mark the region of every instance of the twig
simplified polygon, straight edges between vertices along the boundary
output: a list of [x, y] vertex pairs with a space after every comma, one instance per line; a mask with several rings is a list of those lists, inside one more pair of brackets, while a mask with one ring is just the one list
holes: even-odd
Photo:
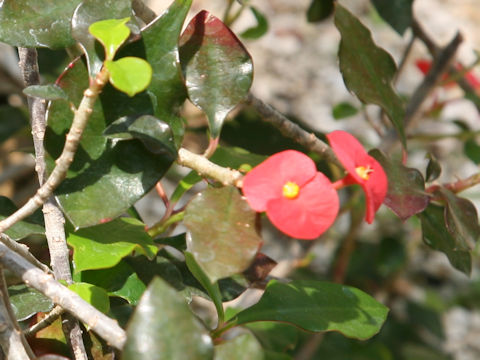
[[132, 3], [132, 7], [136, 15], [143, 21], [147, 24], [151, 22], [156, 18], [156, 14], [147, 6], [144, 4], [142, 0], [133, 0]]
[[124, 330], [120, 327], [116, 321], [108, 317], [86, 302], [78, 295], [67, 288], [54, 279], [51, 275], [46, 274], [31, 264], [21, 256], [4, 245], [0, 243], [0, 263], [10, 270], [15, 275], [21, 278], [25, 284], [34, 288], [39, 291], [83, 322], [96, 333], [112, 346], [121, 350], [126, 340], [126, 335]]
[[46, 328], [55, 322], [61, 315], [65, 313], [65, 310], [60, 306], [55, 306], [48, 314], [47, 316], [23, 332], [26, 337], [29, 337]]
[[280, 130], [282, 134], [292, 139], [309, 150], [318, 154], [326, 160], [335, 164], [340, 168], [343, 168], [334, 153], [328, 145], [316, 137], [313, 133], [309, 133], [296, 124], [291, 121], [278, 111], [250, 93], [247, 99], [246, 103], [254, 107], [262, 117], [264, 121], [268, 122]]
[[477, 185], [480, 184], [480, 173], [476, 173], [464, 179], [460, 179], [454, 182], [441, 185], [436, 184], [428, 187], [425, 191], [429, 193], [432, 193], [436, 191], [441, 187], [443, 187], [449, 190], [454, 193], [458, 193]]
[[25, 245], [17, 242], [13, 240], [5, 234], [0, 234], [0, 239], [3, 244], [23, 257], [28, 261], [45, 272], [48, 273], [52, 273], [51, 269], [47, 266], [35, 258], [33, 254], [29, 252], [29, 248]]
[[394, 76], [393, 83], [397, 83], [396, 82], [404, 68], [407, 60], [410, 54], [414, 44], [416, 37], [415, 33], [412, 33], [411, 37], [406, 48], [405, 48], [403, 52], [402, 57], [397, 68], [397, 71]]

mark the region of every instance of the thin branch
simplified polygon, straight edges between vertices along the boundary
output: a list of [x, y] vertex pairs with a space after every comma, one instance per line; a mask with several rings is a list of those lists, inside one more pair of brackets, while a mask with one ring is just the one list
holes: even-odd
[[464, 179], [460, 179], [454, 182], [440, 185], [436, 184], [431, 186], [426, 189], [426, 192], [431, 193], [435, 192], [441, 187], [446, 188], [454, 193], [458, 193], [475, 186], [480, 184], [480, 173], [476, 173]]
[[25, 284], [39, 291], [73, 315], [84, 323], [112, 346], [121, 350], [126, 340], [126, 335], [124, 330], [120, 327], [116, 321], [108, 317], [86, 302], [78, 295], [67, 288], [54, 279], [51, 275], [45, 273], [31, 264], [18, 254], [2, 244], [0, 244], [0, 264], [9, 269], [15, 275], [21, 278]]
[[343, 168], [331, 148], [327, 144], [316, 137], [313, 133], [309, 133], [296, 124], [291, 121], [281, 113], [252, 94], [249, 94], [246, 103], [254, 107], [262, 117], [264, 121], [268, 122], [280, 130], [282, 134], [292, 139], [309, 150], [319, 155], [326, 160], [336, 165], [340, 168]]
[[23, 257], [28, 261], [45, 272], [48, 273], [52, 273], [51, 269], [47, 266], [35, 258], [33, 254], [29, 252], [29, 248], [25, 245], [17, 242], [13, 240], [5, 234], [0, 234], [0, 240], [3, 244]]
[[27, 337], [31, 336], [53, 324], [61, 315], [65, 313], [65, 310], [60, 306], [55, 306], [48, 314], [47, 316], [26, 330], [24, 331], [24, 335]]
[[143, 21], [147, 24], [151, 22], [156, 18], [156, 14], [147, 6], [144, 4], [142, 0], [133, 0], [132, 3], [132, 7], [136, 15]]

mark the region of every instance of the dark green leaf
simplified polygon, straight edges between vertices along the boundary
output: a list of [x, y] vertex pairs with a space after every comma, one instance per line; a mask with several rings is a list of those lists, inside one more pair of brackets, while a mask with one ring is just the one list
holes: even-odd
[[68, 99], [67, 94], [58, 86], [54, 84], [50, 84], [48, 85], [33, 85], [28, 87], [23, 90], [23, 93], [28, 96], [36, 97], [44, 99], [49, 100]]
[[192, 253], [196, 261], [209, 277], [212, 282], [225, 277], [242, 272], [248, 267], [254, 258], [262, 242], [255, 229], [255, 218], [256, 214], [242, 197], [235, 187], [226, 187], [218, 189], [209, 188], [199, 194], [190, 202], [185, 211], [184, 223], [188, 230], [190, 235], [187, 239], [187, 250]]
[[299, 329], [296, 327], [289, 324], [278, 322], [253, 322], [245, 325], [258, 338], [264, 349], [268, 349], [274, 351], [285, 351], [294, 349], [299, 339]]
[[392, 122], [403, 144], [406, 149], [406, 142], [403, 123], [405, 110], [401, 98], [397, 95], [392, 86], [392, 82], [397, 69], [394, 61], [389, 53], [374, 44], [370, 31], [347, 10], [337, 3], [335, 14], [335, 24], [341, 34], [339, 54], [340, 69], [345, 83], [348, 89], [356, 94], [362, 102], [377, 104], [384, 110]]
[[253, 79], [253, 68], [252, 59], [242, 44], [229, 28], [217, 18], [206, 11], [202, 11], [193, 18], [182, 35], [180, 41], [180, 57], [190, 100], [205, 112], [208, 118], [211, 138], [218, 138], [223, 122], [230, 111], [239, 103], [246, 98]]
[[369, 295], [355, 288], [339, 284], [316, 281], [293, 281], [289, 283], [283, 283], [273, 280], [267, 286], [265, 292], [258, 303], [236, 315], [237, 324], [243, 324], [256, 321], [277, 321], [290, 323], [306, 330], [315, 332], [338, 331], [346, 336], [361, 339], [367, 339], [378, 333], [387, 316], [388, 309]]
[[84, 300], [89, 303], [100, 311], [104, 313], [108, 313], [110, 307], [109, 298], [107, 292], [103, 289], [94, 285], [86, 283], [78, 282], [67, 286], [70, 290], [76, 293]]
[[43, 294], [34, 289], [22, 284], [23, 285], [14, 285], [7, 288], [14, 313], [18, 321], [22, 321], [27, 319], [39, 312], [49, 312], [53, 307], [53, 302]]
[[39, 47], [60, 48], [74, 45], [75, 41], [71, 36], [70, 22], [73, 12], [81, 0], [66, 0], [62, 1], [48, 0], [5, 0], [0, 3], [0, 41], [7, 43], [13, 46], [30, 47]]
[[152, 69], [148, 62], [138, 57], [124, 57], [115, 61], [105, 61], [105, 66], [108, 70], [110, 74], [110, 81], [114, 87], [132, 97], [146, 89], [150, 82], [152, 77]]
[[128, 116], [130, 117], [123, 117], [115, 121], [107, 127], [103, 133], [108, 138], [119, 141], [120, 140], [140, 139], [143, 143], [148, 150], [156, 154], [167, 154], [173, 158], [176, 158], [177, 152], [175, 146], [172, 132], [168, 124], [150, 115], [143, 115], [139, 117]]
[[480, 146], [474, 138], [470, 139], [468, 139], [464, 144], [464, 152], [467, 157], [476, 164], [480, 164]]
[[[16, 223], [5, 232], [8, 236], [14, 240], [19, 240], [31, 235], [44, 235], [45, 231], [43, 221], [43, 215], [41, 211], [37, 211], [35, 214], [23, 220]], [[17, 210], [17, 208], [10, 199], [0, 196], [0, 220], [2, 220], [9, 216]]]
[[[94, 37], [88, 31], [89, 26], [94, 23], [101, 20], [126, 18], [132, 16], [131, 0], [83, 0], [76, 9], [72, 19], [72, 35], [79, 43], [82, 47], [87, 57], [89, 72], [90, 76], [94, 77], [100, 70], [103, 64], [103, 59], [106, 52], [97, 53]], [[131, 23], [126, 25], [132, 28], [135, 26]], [[139, 28], [134, 31], [139, 33]]]
[[350, 103], [346, 102], [342, 102], [338, 104], [337, 104], [333, 107], [332, 112], [333, 117], [337, 120], [346, 118], [352, 116], [356, 115], [358, 113], [358, 109]]
[[334, 8], [334, 0], [311, 0], [311, 2], [307, 12], [307, 22], [318, 22], [324, 20], [330, 16], [333, 12]]
[[101, 269], [113, 267], [119, 263], [121, 259], [132, 253], [134, 250], [143, 253], [151, 259], [156, 254], [157, 248], [153, 245], [153, 241], [145, 231], [145, 225], [136, 219], [130, 218], [119, 218], [107, 223], [79, 230], [75, 232], [70, 232], [67, 237], [67, 241], [74, 249], [73, 259], [75, 263], [75, 272], [78, 272], [91, 269]]
[[471, 273], [472, 263], [471, 255], [469, 251], [459, 250], [455, 239], [446, 228], [444, 214], [446, 210], [442, 207], [430, 204], [422, 213], [418, 215], [420, 217], [422, 226], [422, 234], [424, 242], [431, 247], [444, 253], [447, 257], [452, 265], [452, 266], [468, 275]]
[[167, 245], [175, 248], [180, 251], [182, 251], [186, 250], [186, 233], [182, 233], [171, 237], [162, 237], [156, 238], [155, 237], [154, 242], [158, 244]]
[[28, 118], [17, 108], [5, 105], [0, 105], [0, 143], [4, 142], [18, 131], [28, 125]]
[[427, 157], [429, 160], [426, 171], [426, 181], [431, 181], [435, 180], [440, 176], [441, 172], [441, 165], [433, 155], [429, 153], [428, 155], [427, 153]]
[[413, 16], [412, 13], [413, 0], [371, 0], [380, 15], [395, 31], [401, 35], [403, 35], [406, 29], [411, 25]]
[[404, 167], [401, 163], [392, 161], [386, 157], [378, 150], [373, 150], [368, 153], [378, 160], [387, 174], [388, 180], [388, 191], [384, 203], [398, 216], [404, 221], [413, 215], [423, 211], [429, 203], [430, 199], [425, 190], [425, 186], [423, 176], [417, 169]]
[[257, 39], [261, 37], [268, 32], [268, 22], [264, 15], [256, 8], [250, 5], [250, 9], [254, 16], [257, 22], [257, 25], [246, 30], [239, 35], [242, 37], [248, 39]]
[[122, 360], [170, 360], [174, 359], [205, 360], [213, 359], [213, 344], [208, 332], [191, 311], [180, 295], [160, 278], [154, 278], [142, 297], [130, 322], [127, 329], [127, 339], [122, 356]]
[[234, 169], [242, 169], [247, 167], [252, 168], [264, 161], [268, 157], [252, 153], [244, 149], [237, 147], [230, 147], [218, 146], [215, 152], [210, 159], [213, 162], [219, 165], [224, 167], [228, 167]]
[[[171, 165], [173, 158], [164, 154], [152, 154], [139, 140], [123, 141], [114, 143], [102, 135], [107, 125], [124, 116], [137, 116], [153, 113], [152, 100], [145, 92], [131, 98], [107, 85], [96, 103], [91, 117], [83, 134], [78, 151], [64, 181], [56, 191], [56, 195], [67, 217], [77, 227], [91, 226], [116, 217], [123, 213], [154, 186]], [[46, 139], [47, 160], [50, 172], [54, 165], [53, 160], [59, 156], [64, 145], [65, 135], [71, 125], [72, 113], [69, 102], [58, 100], [49, 105]], [[74, 105], [78, 106], [84, 90], [88, 87], [88, 76], [85, 65], [78, 60], [73, 67], [64, 75], [59, 84], [68, 94]]]
[[257, 339], [250, 333], [246, 332], [222, 343], [216, 346], [215, 347], [215, 360], [264, 360], [264, 356], [262, 348], [259, 343]]
[[111, 61], [122, 44], [126, 41], [130, 34], [130, 30], [125, 24], [131, 19], [129, 17], [121, 19], [108, 19], [95, 22], [88, 27], [90, 34], [94, 36], [105, 48], [105, 58], [107, 61]]

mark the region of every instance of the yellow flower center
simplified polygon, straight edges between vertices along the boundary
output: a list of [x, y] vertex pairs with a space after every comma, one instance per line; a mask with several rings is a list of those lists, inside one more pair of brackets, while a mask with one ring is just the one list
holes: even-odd
[[282, 191], [283, 191], [283, 196], [289, 199], [293, 199], [297, 197], [299, 193], [300, 188], [299, 187], [296, 183], [288, 181], [288, 182], [284, 184]]
[[356, 172], [362, 179], [367, 180], [369, 179], [370, 175], [373, 171], [373, 170], [370, 166], [364, 167], [365, 166], [360, 166], [355, 168]]

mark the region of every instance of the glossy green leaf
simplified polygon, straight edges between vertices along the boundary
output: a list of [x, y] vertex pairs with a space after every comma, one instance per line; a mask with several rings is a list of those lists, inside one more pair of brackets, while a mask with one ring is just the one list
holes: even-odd
[[311, 0], [310, 6], [307, 11], [307, 22], [319, 22], [326, 19], [333, 13], [334, 7], [334, 0]]
[[168, 123], [172, 129], [177, 147], [179, 147], [183, 139], [184, 127], [184, 121], [178, 114], [178, 110], [185, 100], [187, 95], [182, 75], [179, 57], [178, 43], [183, 24], [191, 5], [192, 0], [175, 0], [167, 10], [153, 21], [148, 26], [142, 33], [142, 37], [141, 44], [146, 58], [153, 70], [152, 80], [147, 90], [156, 96], [154, 115], [160, 119]]
[[[8, 236], [14, 240], [19, 240], [31, 235], [44, 235], [45, 233], [44, 225], [43, 220], [43, 215], [41, 211], [37, 211], [34, 215], [28, 217], [23, 220], [16, 223], [5, 232]], [[0, 196], [0, 220], [2, 220], [9, 216], [17, 210], [17, 208], [11, 200], [6, 197]]]
[[251, 333], [248, 332], [241, 334], [216, 346], [215, 347], [215, 360], [264, 360], [264, 354], [261, 346], [256, 338]]
[[367, 339], [378, 333], [387, 316], [388, 309], [369, 295], [355, 288], [339, 284], [316, 281], [293, 281], [289, 283], [284, 283], [273, 280], [268, 283], [265, 292], [258, 303], [236, 315], [237, 324], [243, 324], [256, 321], [277, 321], [289, 323], [308, 331], [318, 332], [337, 331], [348, 337], [363, 339]]
[[130, 116], [128, 117], [123, 117], [115, 121], [107, 127], [103, 133], [107, 137], [115, 141], [138, 139], [143, 143], [148, 150], [155, 154], [167, 154], [173, 158], [177, 157], [177, 152], [175, 146], [172, 132], [168, 124], [150, 115], [143, 115], [139, 117]]
[[212, 282], [241, 272], [247, 268], [253, 260], [262, 242], [255, 228], [255, 220], [256, 214], [242, 197], [235, 187], [226, 187], [218, 189], [209, 188], [201, 192], [190, 202], [185, 211], [184, 223], [189, 231], [187, 238], [187, 250], [193, 254], [196, 261], [209, 277]]
[[180, 41], [180, 57], [189, 97], [191, 101], [205, 112], [208, 118], [211, 138], [218, 138], [223, 122], [230, 111], [239, 103], [246, 98], [253, 79], [253, 64], [250, 56], [242, 44], [229, 28], [217, 18], [206, 11], [201, 11], [191, 21], [182, 35]]
[[67, 286], [70, 290], [76, 293], [84, 300], [96, 308], [100, 311], [104, 313], [108, 313], [110, 307], [109, 298], [107, 292], [103, 289], [94, 285], [86, 283], [78, 282]]
[[0, 2], [0, 41], [7, 43], [13, 46], [26, 47], [38, 47], [61, 48], [71, 46], [75, 44], [75, 42], [71, 35], [70, 22], [73, 12], [81, 0], [66, 0], [62, 1], [48, 0], [5, 0]]
[[446, 188], [440, 188], [439, 190], [446, 202], [445, 205], [445, 222], [448, 232], [455, 238], [456, 244], [456, 250], [463, 250], [468, 251], [474, 249], [480, 235], [480, 227], [477, 212], [475, 207], [471, 201], [457, 196]]
[[388, 191], [384, 203], [399, 217], [404, 221], [413, 215], [423, 211], [429, 204], [430, 198], [425, 191], [425, 183], [422, 175], [417, 169], [404, 167], [400, 162], [394, 162], [389, 159], [378, 150], [373, 150], [368, 153], [378, 160], [387, 174], [388, 182]]
[[105, 47], [105, 58], [107, 61], [111, 61], [122, 44], [126, 41], [130, 34], [130, 29], [125, 25], [130, 19], [130, 17], [120, 19], [110, 19], [98, 21], [91, 24], [88, 28], [89, 32]]
[[333, 107], [332, 112], [333, 117], [337, 120], [346, 118], [352, 116], [356, 115], [358, 113], [358, 109], [350, 103], [348, 102], [342, 102], [338, 104], [337, 104]]
[[145, 284], [140, 279], [132, 267], [122, 260], [119, 264], [111, 268], [98, 270], [82, 271], [75, 280], [95, 285], [106, 290], [110, 296], [116, 296], [125, 299], [132, 305], [136, 305], [146, 288]]
[[152, 77], [152, 69], [148, 62], [138, 57], [125, 57], [115, 61], [105, 61], [105, 65], [110, 74], [110, 81], [114, 87], [132, 97], [137, 94], [145, 90], [148, 86]]
[[442, 207], [430, 204], [425, 211], [418, 215], [420, 217], [422, 226], [422, 235], [425, 243], [434, 249], [442, 252], [446, 255], [452, 266], [468, 275], [471, 273], [472, 263], [470, 252], [459, 249], [455, 238], [450, 234], [445, 224], [445, 216], [444, 218], [445, 209]]
[[185, 262], [188, 268], [193, 275], [205, 289], [214, 303], [218, 314], [219, 322], [223, 322], [224, 318], [224, 312], [223, 308], [222, 299], [219, 288], [218, 283], [212, 283], [208, 277], [201, 268], [195, 260], [192, 254], [186, 251], [184, 254], [185, 258]]
[[213, 359], [213, 344], [208, 332], [192, 312], [181, 296], [165, 282], [155, 277], [142, 297], [130, 322], [127, 329], [127, 339], [121, 359], [126, 360], [170, 360], [175, 359], [206, 360]]
[[[99, 72], [103, 64], [103, 59], [105, 55], [104, 51], [97, 52], [98, 48], [95, 45], [95, 38], [89, 33], [88, 28], [90, 25], [98, 21], [110, 19], [120, 19], [132, 16], [131, 0], [83, 0], [76, 9], [72, 18], [72, 36], [78, 42], [85, 52], [90, 76], [93, 77]], [[132, 22], [126, 25], [132, 30], [135, 26]], [[140, 32], [138, 28], [134, 28], [136, 33]]]
[[442, 170], [441, 167], [440, 163], [438, 161], [432, 154], [428, 153], [427, 157], [429, 160], [426, 171], [426, 181], [433, 181], [437, 179], [440, 175]]
[[125, 257], [134, 251], [138, 251], [153, 259], [158, 249], [153, 245], [153, 241], [145, 231], [145, 225], [136, 219], [130, 218], [119, 218], [110, 222], [92, 227], [81, 229], [75, 232], [69, 232], [67, 239], [68, 244], [74, 248], [74, 253], [73, 258], [75, 265], [75, 272], [78, 272], [91, 269], [100, 269], [109, 268], [115, 266]]
[[28, 87], [23, 90], [23, 93], [28, 96], [40, 98], [47, 100], [51, 100], [66, 99], [68, 98], [67, 94], [58, 86], [54, 84], [47, 85], [33, 85]]
[[0, 105], [0, 144], [12, 136], [18, 131], [28, 125], [28, 119], [22, 111], [17, 108], [5, 105]]
[[256, 26], [249, 28], [240, 34], [240, 36], [246, 39], [257, 39], [261, 37], [267, 33], [269, 28], [267, 19], [256, 7], [250, 6], [251, 11], [254, 16], [257, 23]]
[[274, 351], [279, 351], [284, 352], [288, 350], [293, 350], [298, 342], [300, 329], [290, 324], [278, 322], [273, 322], [267, 321], [265, 322], [253, 322], [245, 325], [255, 335], [262, 345], [263, 349], [268, 349]]
[[10, 300], [15, 316], [18, 321], [22, 321], [27, 319], [39, 312], [49, 312], [53, 307], [53, 302], [46, 296], [36, 290], [22, 284], [20, 285], [15, 285], [8, 287], [8, 291]]
[[340, 47], [338, 52], [341, 73], [348, 89], [354, 93], [364, 103], [371, 103], [381, 106], [392, 122], [404, 147], [406, 147], [406, 142], [403, 123], [405, 110], [403, 102], [392, 87], [392, 81], [397, 70], [395, 63], [390, 54], [375, 44], [368, 29], [355, 17], [347, 10], [338, 3], [335, 12], [335, 24], [341, 35]]
[[383, 0], [372, 0], [373, 4], [380, 15], [395, 31], [401, 35], [403, 35], [410, 26], [412, 22], [413, 15], [412, 12], [413, 0], [391, 0], [387, 1]]
[[[169, 168], [174, 158], [166, 154], [153, 154], [138, 140], [113, 142], [102, 135], [108, 125], [119, 118], [132, 116], [136, 117], [153, 113], [152, 100], [145, 92], [131, 98], [107, 85], [103, 90], [85, 129], [80, 145], [66, 178], [56, 190], [56, 195], [64, 212], [76, 228], [94, 225], [121, 215], [153, 187]], [[48, 123], [45, 142], [47, 153], [47, 164], [50, 172], [54, 165], [54, 160], [59, 156], [64, 145], [65, 135], [70, 127], [73, 115], [68, 101], [58, 100], [50, 104], [47, 117]], [[88, 87], [89, 78], [85, 65], [78, 60], [59, 82], [59, 86], [66, 92], [74, 105], [78, 106], [84, 90]]]

